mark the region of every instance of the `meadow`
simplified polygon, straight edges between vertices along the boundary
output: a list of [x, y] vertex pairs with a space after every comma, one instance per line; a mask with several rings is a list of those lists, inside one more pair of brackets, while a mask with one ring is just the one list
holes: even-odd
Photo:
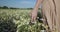
[[[37, 23], [33, 25], [29, 25], [30, 19], [32, 18], [30, 16], [29, 14], [30, 14], [30, 12], [31, 10], [27, 10], [27, 9], [25, 9], [23, 10], [23, 9], [0, 9], [0, 32], [6, 32], [7, 31], [9, 32], [10, 31], [10, 32], [41, 32], [41, 30], [44, 30], [44, 24], [38, 22], [38, 20], [36, 20], [37, 21]], [[41, 10], [39, 10], [41, 12]], [[9, 28], [11, 26], [11, 28]], [[12, 29], [13, 26], [13, 29]], [[11, 21], [9, 22], [9, 21]], [[4, 29], [6, 29], [4, 30]], [[9, 25], [8, 25], [9, 24]], [[7, 27], [8, 27], [8, 28]], [[13, 31], [12, 31], [13, 30]]]

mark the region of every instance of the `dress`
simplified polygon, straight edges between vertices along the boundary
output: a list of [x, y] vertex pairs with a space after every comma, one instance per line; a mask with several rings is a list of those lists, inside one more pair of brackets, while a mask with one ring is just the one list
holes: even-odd
[[60, 0], [43, 0], [42, 7], [43, 18], [45, 15], [46, 17], [44, 18], [46, 18], [49, 26], [51, 30], [52, 31], [56, 32], [57, 29], [57, 32], [60, 32], [60, 28], [59, 30], [60, 26]]

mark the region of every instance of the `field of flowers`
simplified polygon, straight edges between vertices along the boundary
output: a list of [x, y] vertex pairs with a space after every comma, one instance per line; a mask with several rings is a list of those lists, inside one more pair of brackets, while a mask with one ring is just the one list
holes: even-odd
[[[16, 32], [14, 31], [18, 32], [39, 32], [44, 29], [44, 25], [43, 24], [38, 22], [38, 19], [37, 21], [36, 19], [37, 23], [33, 25], [29, 25], [30, 19], [30, 15], [29, 15], [31, 10], [26, 10], [14, 9], [0, 9], [0, 32], [2, 31], [3, 32], [9, 31], [7, 32], [11, 31], [10, 32]], [[13, 31], [12, 31], [12, 30], [13, 30]]]

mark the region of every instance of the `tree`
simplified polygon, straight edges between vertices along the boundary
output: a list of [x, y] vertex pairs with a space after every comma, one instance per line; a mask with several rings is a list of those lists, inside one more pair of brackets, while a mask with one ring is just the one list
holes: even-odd
[[3, 6], [3, 9], [8, 9], [8, 7], [7, 6]]
[[0, 7], [1, 10], [3, 8], [1, 7]]

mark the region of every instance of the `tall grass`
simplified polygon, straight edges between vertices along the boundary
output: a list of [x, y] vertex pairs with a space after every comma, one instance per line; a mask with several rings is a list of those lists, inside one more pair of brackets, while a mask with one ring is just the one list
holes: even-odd
[[[4, 19], [3, 20], [6, 20], [7, 21], [8, 19], [10, 19], [10, 17], [13, 23], [17, 26], [17, 31], [16, 32], [40, 32], [42, 29], [44, 29], [43, 25], [42, 25], [42, 23], [39, 23], [36, 19], [37, 23], [33, 25], [29, 25], [29, 22], [30, 22], [30, 17], [29, 14], [31, 10], [20, 10], [20, 9], [0, 9], [0, 20]], [[13, 27], [13, 26], [11, 28]], [[3, 27], [2, 28], [3, 29]], [[12, 25], [12, 24], [11, 24]], [[1, 27], [1, 26], [0, 27]], [[1, 29], [0, 29], [1, 30]]]

